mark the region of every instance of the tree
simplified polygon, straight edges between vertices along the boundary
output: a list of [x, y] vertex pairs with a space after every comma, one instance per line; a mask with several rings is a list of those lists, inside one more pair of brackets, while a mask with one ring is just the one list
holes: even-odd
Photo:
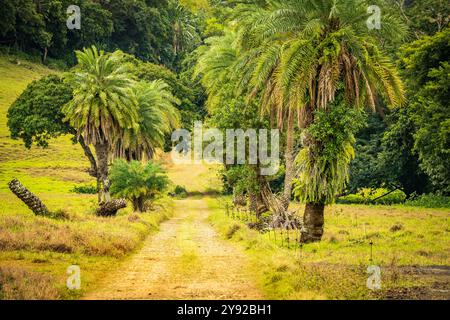
[[380, 187], [386, 187], [392, 190], [397, 188], [402, 190], [406, 194], [407, 198], [425, 193], [429, 188], [429, 180], [427, 176], [420, 167], [420, 161], [414, 149], [414, 137], [413, 135], [416, 130], [416, 126], [413, 119], [413, 111], [411, 107], [396, 108], [391, 112], [386, 119], [388, 126], [382, 137], [381, 151], [378, 155], [378, 169], [381, 174]]
[[91, 165], [89, 172], [91, 176], [97, 177], [97, 168], [95, 159], [88, 145], [86, 145], [82, 136], [78, 136], [76, 131], [68, 122], [64, 120], [65, 116], [62, 111], [62, 107], [72, 99], [72, 90], [67, 84], [63, 83], [62, 79], [55, 75], [49, 75], [33, 82], [29, 84], [22, 94], [18, 97], [8, 110], [8, 120], [7, 124], [11, 133], [12, 139], [22, 139], [26, 148], [30, 149], [33, 144], [47, 149], [50, 139], [66, 134], [70, 134], [74, 136], [74, 142], [79, 142]]
[[165, 138], [175, 129], [180, 125], [180, 118], [179, 113], [175, 106], [179, 101], [171, 93], [168, 85], [163, 80], [156, 80], [151, 82], [141, 82], [137, 83], [134, 89], [137, 101], [138, 109], [138, 126], [129, 128], [124, 130], [122, 135], [114, 146], [116, 156], [132, 160], [142, 160], [145, 155], [148, 159], [152, 159], [156, 148], [164, 148], [165, 142]]
[[[401, 105], [404, 100], [404, 89], [395, 67], [380, 49], [378, 44], [381, 39], [385, 42], [398, 39], [404, 32], [405, 27], [390, 15], [382, 15], [382, 29], [374, 32], [368, 28], [366, 23], [369, 16], [367, 12], [369, 2], [353, 0], [338, 1], [324, 0], [317, 1], [307, 0], [276, 0], [263, 7], [255, 6], [243, 6], [238, 11], [241, 57], [235, 68], [237, 73], [241, 75], [241, 85], [251, 96], [260, 93], [261, 103], [269, 110], [275, 110], [287, 116], [294, 110], [298, 110], [299, 124], [305, 131], [303, 146], [306, 151], [301, 152], [297, 160], [300, 180], [307, 176], [312, 181], [327, 181], [325, 170], [312, 170], [323, 156], [323, 141], [317, 140], [308, 128], [316, 123], [316, 110], [332, 110], [337, 95], [342, 94], [348, 108], [369, 106], [375, 109], [378, 94], [390, 105]], [[304, 184], [298, 189], [306, 203], [304, 218], [304, 230], [301, 241], [306, 242], [320, 241], [323, 233], [324, 206], [333, 200], [329, 193], [339, 191], [333, 183], [329, 188], [316, 188], [316, 183]], [[341, 148], [342, 155], [334, 157], [334, 161], [345, 159], [340, 168], [345, 174], [350, 159], [347, 155], [347, 148]]]
[[426, 36], [402, 48], [400, 66], [408, 87], [408, 94], [410, 98], [410, 115], [416, 129], [410, 133], [414, 135], [414, 149], [418, 155], [421, 169], [427, 174], [436, 192], [450, 194], [450, 175], [448, 169], [450, 165], [450, 122], [448, 118], [448, 108], [450, 64], [448, 60], [448, 53], [450, 49], [450, 28], [447, 28], [431, 37]]
[[137, 161], [132, 161], [129, 163], [123, 160], [118, 159], [113, 164], [111, 171], [111, 193], [116, 196], [125, 198], [132, 201], [134, 210], [138, 212], [146, 212], [148, 207], [146, 204], [147, 201], [152, 201], [167, 188], [169, 181], [164, 171], [160, 166], [155, 164], [151, 161], [144, 165]]
[[77, 131], [79, 136], [84, 138], [87, 144], [93, 144], [96, 152], [98, 169], [97, 180], [99, 195], [99, 205], [110, 202], [108, 171], [108, 160], [115, 142], [124, 131], [138, 127], [138, 113], [137, 102], [133, 90], [134, 83], [130, 75], [129, 66], [121, 62], [121, 52], [106, 54], [94, 47], [75, 52], [79, 63], [73, 71], [66, 74], [65, 79], [73, 89], [73, 99], [63, 107], [63, 111], [70, 123]]
[[135, 67], [133, 70], [133, 74], [141, 81], [150, 82], [157, 80], [163, 80], [169, 87], [174, 97], [178, 100], [177, 107], [181, 115], [181, 124], [183, 128], [189, 128], [193, 126], [195, 120], [199, 120], [204, 116], [202, 93], [200, 92], [201, 86], [188, 79], [182, 79], [175, 73], [170, 70], [166, 67], [147, 62], [142, 62], [133, 58], [132, 62]]
[[369, 118], [368, 125], [357, 134], [356, 153], [356, 157], [351, 164], [351, 177], [346, 193], [355, 193], [364, 188], [385, 188], [389, 190], [399, 189], [403, 191], [409, 198], [415, 195], [419, 195], [429, 190], [429, 182], [427, 177], [419, 165], [419, 160], [417, 155], [414, 151], [414, 139], [413, 135], [416, 130], [412, 115], [412, 109], [408, 107], [401, 107], [390, 110], [383, 120], [378, 114], [372, 114]]
[[[237, 60], [237, 50], [232, 46], [237, 36], [232, 32], [226, 32], [224, 36], [216, 37], [207, 39], [207, 46], [200, 47], [197, 51], [198, 59], [193, 76], [199, 77], [208, 95], [206, 104], [210, 117], [210, 125], [224, 131], [228, 129], [249, 129], [268, 128], [268, 121], [258, 115], [258, 109], [255, 102], [247, 103], [243, 97], [236, 96], [235, 89], [236, 80], [232, 78], [232, 66]], [[226, 182], [233, 190], [233, 195], [237, 198], [247, 194], [250, 201], [250, 208], [257, 213], [267, 210], [269, 202], [263, 197], [268, 186], [267, 181], [260, 173], [259, 165], [247, 163], [243, 165], [226, 165], [224, 176]]]
[[445, 29], [449, 25], [450, 19], [450, 7], [447, 1], [443, 0], [413, 0], [411, 4], [408, 5], [404, 4], [404, 13], [407, 17], [412, 30], [418, 38], [425, 35], [432, 35]]

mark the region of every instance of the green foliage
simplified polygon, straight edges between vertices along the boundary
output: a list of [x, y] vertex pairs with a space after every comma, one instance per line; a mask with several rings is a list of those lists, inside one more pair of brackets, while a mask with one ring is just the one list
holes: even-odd
[[382, 140], [381, 150], [378, 156], [378, 170], [380, 173], [380, 178], [378, 186], [386, 185], [392, 187], [400, 187], [409, 197], [415, 193], [420, 195], [427, 190], [429, 184], [428, 179], [419, 165], [419, 160], [413, 149], [414, 147], [414, 141], [413, 132], [417, 129], [413, 121], [412, 112], [411, 108], [406, 107], [404, 108], [397, 108], [393, 109], [391, 114], [386, 118], [386, 122], [389, 126], [383, 135]]
[[63, 107], [63, 111], [73, 127], [82, 135], [88, 144], [107, 143], [112, 144], [123, 129], [130, 129], [137, 126], [138, 121], [137, 102], [133, 90], [133, 81], [131, 77], [129, 66], [121, 62], [121, 51], [109, 55], [93, 46], [91, 48], [76, 52], [78, 64], [73, 72], [66, 73], [65, 79], [73, 89], [73, 99]]
[[376, 189], [364, 188], [359, 191], [358, 193], [345, 196], [339, 198], [336, 202], [342, 204], [364, 204], [387, 205], [400, 204], [405, 202], [406, 198], [405, 193], [400, 190], [396, 190], [393, 192], [387, 189], [381, 188]]
[[406, 14], [408, 17], [408, 22], [416, 36], [419, 37], [425, 34], [431, 35], [442, 30], [449, 25], [450, 19], [450, 7], [445, 0], [414, 0], [410, 6], [406, 8]]
[[138, 161], [132, 161], [129, 163], [118, 158], [113, 164], [110, 175], [111, 185], [110, 192], [117, 197], [122, 197], [130, 200], [134, 203], [137, 199], [141, 199], [145, 201], [153, 201], [166, 190], [169, 183], [169, 180], [165, 172], [159, 165], [149, 162], [145, 165]]
[[[110, 50], [120, 49], [135, 55], [141, 59], [157, 63], [162, 63], [171, 67], [178, 63], [175, 58], [178, 53], [174, 44], [178, 30], [187, 30], [181, 34], [196, 31], [196, 23], [192, 23], [194, 30], [185, 28], [186, 20], [177, 18], [173, 13], [173, 1], [120, 0], [116, 1], [70, 0], [48, 0], [44, 1], [22, 0], [3, 0], [2, 5], [2, 11], [0, 15], [0, 42], [9, 46], [15, 46], [24, 51], [44, 56], [47, 49], [50, 57], [64, 59], [71, 64], [75, 63], [72, 51], [93, 45]], [[66, 26], [67, 15], [66, 11], [69, 5], [78, 5], [82, 14], [81, 30], [69, 30]], [[196, 40], [184, 36], [183, 48], [189, 48], [192, 42], [195, 46]]]
[[294, 195], [302, 201], [317, 203], [333, 203], [336, 195], [344, 191], [349, 178], [349, 166], [350, 162], [354, 157], [354, 150], [353, 146], [355, 142], [354, 134], [363, 126], [363, 118], [360, 111], [352, 109], [343, 104], [336, 103], [336, 105], [331, 105], [327, 111], [318, 111], [315, 115], [315, 122], [308, 128], [304, 134], [304, 139], [309, 141], [300, 152], [297, 157], [296, 162], [298, 172], [298, 176], [294, 181]]
[[97, 194], [98, 191], [96, 186], [92, 185], [77, 185], [79, 186], [75, 186], [71, 191], [72, 193], [81, 194]]
[[450, 194], [450, 156], [450, 121], [448, 117], [448, 98], [450, 94], [450, 64], [448, 60], [448, 53], [450, 49], [450, 27], [430, 37], [424, 37], [403, 48], [401, 58], [401, 65], [409, 86], [411, 118], [416, 128], [414, 135], [414, 149], [418, 154], [421, 168], [428, 176], [431, 181], [436, 192]]
[[187, 198], [188, 197], [188, 193], [185, 187], [184, 186], [176, 185], [173, 191], [173, 192], [170, 193], [170, 196], [181, 199]]
[[405, 204], [409, 206], [413, 206], [429, 208], [450, 208], [450, 197], [446, 196], [437, 195], [431, 194], [425, 194], [420, 196], [419, 196], [407, 201], [406, 202]]
[[143, 156], [147, 156], [149, 159], [153, 158], [156, 149], [164, 147], [166, 137], [170, 135], [174, 129], [178, 128], [180, 124], [180, 118], [179, 113], [175, 106], [179, 102], [172, 94], [168, 85], [161, 80], [157, 80], [150, 82], [140, 82], [135, 84], [134, 91], [136, 98], [138, 113], [138, 118], [137, 125], [130, 128], [123, 128], [123, 132], [115, 146], [116, 152], [116, 156], [137, 160], [141, 160]]
[[135, 67], [133, 72], [139, 80], [150, 82], [157, 80], [162, 80], [169, 85], [172, 93], [179, 101], [177, 108], [180, 111], [182, 124], [183, 128], [192, 128], [194, 121], [199, 120], [204, 112], [202, 109], [203, 103], [200, 97], [201, 93], [198, 83], [197, 85], [190, 79], [183, 79], [167, 68], [163, 66], [150, 63], [143, 63], [135, 59], [131, 61]]
[[360, 188], [370, 187], [375, 188], [380, 187], [383, 182], [384, 176], [384, 172], [381, 171], [378, 156], [382, 149], [382, 138], [387, 126], [379, 114], [375, 114], [370, 112], [367, 118], [368, 119], [366, 125], [355, 135], [356, 139], [355, 149], [356, 153], [355, 159], [351, 162], [350, 171], [350, 180], [347, 188], [348, 192], [353, 193], [357, 192]]
[[46, 148], [50, 139], [65, 134], [70, 133], [74, 134], [74, 129], [72, 129], [68, 122], [64, 121], [64, 115], [61, 110], [63, 106], [72, 99], [72, 91], [70, 87], [62, 82], [62, 81], [57, 75], [51, 75], [32, 82], [10, 107], [8, 111], [8, 120], [7, 124], [10, 130], [12, 139], [21, 138], [27, 148], [31, 148], [33, 143]]

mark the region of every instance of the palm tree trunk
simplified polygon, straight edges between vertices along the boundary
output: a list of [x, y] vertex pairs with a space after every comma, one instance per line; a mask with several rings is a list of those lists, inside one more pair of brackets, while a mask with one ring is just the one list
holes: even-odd
[[323, 235], [324, 229], [324, 213], [325, 205], [322, 203], [306, 203], [305, 209], [302, 234], [301, 235], [301, 243], [307, 243], [316, 242], [320, 241]]
[[91, 167], [89, 170], [89, 173], [91, 177], [97, 178], [97, 164], [94, 156], [89, 146], [87, 145], [86, 144], [83, 137], [79, 135], [78, 140], [78, 141], [82, 148], [86, 157], [87, 157], [90, 163]]
[[107, 203], [111, 201], [109, 190], [110, 183], [108, 177], [108, 153], [109, 147], [106, 142], [100, 142], [95, 145], [95, 149], [97, 157], [97, 163], [98, 167], [97, 174], [98, 199], [100, 205]]
[[[301, 243], [308, 243], [321, 241], [323, 235], [324, 229], [324, 214], [325, 204], [322, 202], [316, 203], [310, 202], [306, 202], [303, 220], [303, 229], [301, 235]], [[311, 102], [305, 105], [305, 110], [303, 114], [304, 117], [303, 122], [303, 127], [307, 128], [314, 123], [314, 106], [316, 98], [314, 95]], [[315, 142], [309, 137], [305, 137], [303, 142], [305, 146], [307, 146]], [[313, 88], [311, 91], [317, 94], [315, 89], [315, 85], [316, 84], [312, 83]]]
[[283, 206], [286, 211], [289, 207], [292, 191], [292, 183], [294, 175], [294, 131], [294, 111], [290, 109], [289, 114], [287, 128], [287, 134], [285, 154], [285, 168], [286, 166], [285, 173], [284, 190], [283, 197]]
[[146, 211], [145, 204], [145, 198], [143, 197], [134, 197], [132, 200], [133, 206], [133, 210], [136, 212], [142, 213]]
[[126, 208], [127, 204], [126, 200], [122, 199], [114, 199], [114, 200], [107, 202], [103, 204], [98, 208], [96, 212], [97, 216], [106, 217], [108, 217], [115, 216], [120, 209]]
[[50, 213], [46, 206], [42, 203], [40, 199], [32, 193], [16, 179], [13, 179], [8, 185], [10, 190], [21, 200], [37, 215], [44, 216]]

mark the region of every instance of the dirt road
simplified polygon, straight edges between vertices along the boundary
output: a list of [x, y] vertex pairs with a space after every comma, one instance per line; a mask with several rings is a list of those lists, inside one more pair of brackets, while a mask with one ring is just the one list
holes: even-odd
[[204, 200], [185, 199], [176, 201], [175, 210], [175, 217], [161, 225], [160, 231], [155, 235], [147, 239], [142, 249], [103, 281], [101, 289], [87, 295], [84, 299], [217, 299], [262, 299], [261, 295], [254, 285], [252, 277], [246, 270], [246, 259], [240, 249], [220, 238], [206, 220], [208, 209]]

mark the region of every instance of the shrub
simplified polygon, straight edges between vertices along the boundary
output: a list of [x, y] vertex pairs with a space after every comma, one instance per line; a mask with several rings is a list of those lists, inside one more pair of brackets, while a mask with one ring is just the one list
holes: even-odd
[[405, 204], [410, 206], [414, 206], [430, 208], [450, 208], [450, 197], [430, 194], [424, 194], [406, 202]]
[[80, 186], [76, 186], [69, 192], [80, 194], [97, 194], [97, 187], [92, 185], [78, 185]]
[[163, 169], [158, 165], [150, 161], [145, 165], [138, 161], [132, 161], [129, 163], [123, 160], [116, 160], [112, 166], [110, 175], [111, 185], [110, 192], [115, 196], [125, 198], [132, 201], [134, 210], [139, 212], [143, 212], [147, 211], [146, 201], [153, 201], [166, 190], [169, 182], [169, 180]]
[[389, 194], [389, 190], [381, 188], [379, 189], [373, 189], [368, 188], [364, 189], [361, 189], [358, 193], [345, 196], [338, 199], [336, 203], [347, 204], [365, 204], [388, 205], [404, 203], [406, 199], [405, 193], [400, 190], [397, 190]]
[[174, 188], [174, 189], [169, 195], [173, 197], [180, 198], [182, 199], [187, 197], [188, 195], [188, 193], [185, 187], [178, 185]]

